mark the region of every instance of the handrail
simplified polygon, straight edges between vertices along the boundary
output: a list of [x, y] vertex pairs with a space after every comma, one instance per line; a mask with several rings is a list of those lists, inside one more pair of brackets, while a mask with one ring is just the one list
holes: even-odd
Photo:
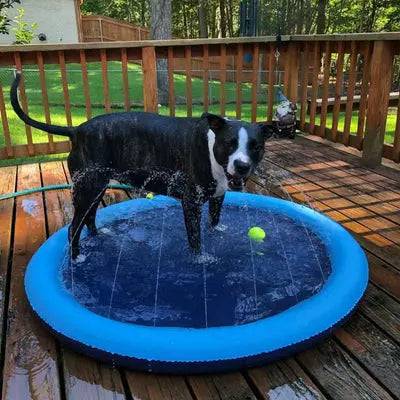
[[[258, 37], [246, 37], [224, 38], [200, 39], [182, 39], [160, 40], [130, 41], [108, 42], [72, 43], [52, 44], [13, 45], [0, 45], [0, 52], [24, 52], [41, 51], [64, 50], [86, 50], [103, 48], [104, 49], [120, 48], [122, 47], [126, 48], [184, 46], [195, 46], [219, 44], [240, 44], [263, 43], [272, 43], [276, 41], [276, 36], [262, 36]], [[285, 35], [281, 36], [282, 42], [304, 42], [327, 41], [375, 41], [379, 40], [392, 41], [400, 40], [400, 32], [380, 33], [337, 34], [327, 35]]]

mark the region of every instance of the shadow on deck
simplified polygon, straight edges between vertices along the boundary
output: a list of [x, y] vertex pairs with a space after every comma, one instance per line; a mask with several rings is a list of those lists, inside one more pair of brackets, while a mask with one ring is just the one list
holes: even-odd
[[[299, 137], [295, 142], [269, 142], [265, 159], [258, 173], [249, 185], [249, 191], [269, 194], [308, 204], [339, 222], [353, 234], [365, 249], [370, 262], [370, 285], [357, 312], [344, 327], [337, 330], [331, 337], [314, 348], [287, 359], [258, 368], [228, 374], [189, 376], [160, 376], [111, 368], [65, 349], [41, 326], [28, 307], [23, 288], [23, 276], [27, 262], [46, 237], [70, 221], [73, 212], [69, 190], [62, 190], [34, 194], [0, 202], [0, 304], [2, 329], [1, 342], [2, 386], [3, 399], [138, 399], [142, 400], [267, 399], [281, 400], [304, 399], [400, 399], [400, 173], [383, 167], [373, 171], [361, 167], [357, 157]], [[65, 164], [59, 162], [1, 168], [0, 173], [0, 194], [45, 185], [68, 183], [69, 178]], [[103, 206], [130, 198], [128, 193], [109, 190], [104, 199]]]

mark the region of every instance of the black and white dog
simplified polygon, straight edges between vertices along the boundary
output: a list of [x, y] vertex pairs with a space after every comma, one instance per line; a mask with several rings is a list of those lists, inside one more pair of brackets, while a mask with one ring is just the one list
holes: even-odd
[[[201, 246], [200, 229], [201, 207], [207, 200], [209, 204], [209, 219], [212, 227], [218, 224], [225, 193], [228, 189], [240, 190], [263, 156], [265, 139], [282, 132], [274, 123], [268, 124], [264, 123], [252, 124], [241, 121], [224, 119], [216, 115], [205, 113], [199, 118], [182, 118], [168, 117], [146, 112], [125, 112], [100, 115], [74, 128], [51, 125], [33, 120], [21, 109], [18, 99], [17, 90], [21, 77], [18, 72], [11, 88], [11, 102], [16, 114], [27, 124], [52, 134], [67, 136], [72, 140], [72, 149], [68, 158], [68, 164], [73, 182], [73, 202], [75, 210], [69, 233], [72, 257], [76, 258], [79, 253], [79, 239], [82, 228], [85, 224], [91, 233], [96, 233], [95, 217], [97, 209], [110, 179], [115, 179], [119, 181], [161, 194], [165, 194], [181, 199], [189, 245], [195, 252], [199, 251]], [[294, 131], [283, 132], [287, 136], [292, 135]]]

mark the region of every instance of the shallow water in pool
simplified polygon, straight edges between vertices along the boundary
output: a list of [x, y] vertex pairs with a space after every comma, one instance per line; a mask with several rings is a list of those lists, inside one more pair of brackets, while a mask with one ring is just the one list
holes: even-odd
[[[195, 257], [188, 248], [181, 207], [177, 205], [130, 215], [99, 228], [99, 234], [81, 239], [81, 255], [77, 262], [72, 263], [67, 259], [62, 269], [62, 280], [67, 290], [84, 306], [95, 313], [120, 321], [153, 326], [208, 327], [244, 324], [276, 314], [317, 293], [331, 272], [330, 261], [324, 245], [319, 237], [303, 225], [286, 216], [266, 210], [224, 205], [219, 228], [212, 230], [208, 227], [206, 206], [203, 211], [202, 226], [202, 253]], [[263, 242], [250, 241], [246, 233], [251, 226], [259, 226], [265, 230], [267, 236]]]

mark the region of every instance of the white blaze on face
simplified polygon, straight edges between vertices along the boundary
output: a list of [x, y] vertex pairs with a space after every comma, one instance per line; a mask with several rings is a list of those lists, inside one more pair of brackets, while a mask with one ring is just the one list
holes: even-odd
[[208, 138], [209, 158], [210, 156], [211, 169], [212, 175], [217, 184], [215, 193], [213, 197], [218, 197], [223, 195], [227, 191], [228, 187], [228, 182], [223, 168], [217, 161], [214, 154], [215, 134], [210, 128], [207, 134]]
[[246, 129], [242, 127], [239, 131], [239, 134], [238, 147], [234, 153], [229, 156], [227, 171], [230, 175], [234, 175], [235, 173], [235, 169], [234, 164], [235, 160], [239, 160], [243, 162], [249, 163], [250, 162], [250, 158], [248, 154], [247, 144], [248, 142], [248, 133]]

